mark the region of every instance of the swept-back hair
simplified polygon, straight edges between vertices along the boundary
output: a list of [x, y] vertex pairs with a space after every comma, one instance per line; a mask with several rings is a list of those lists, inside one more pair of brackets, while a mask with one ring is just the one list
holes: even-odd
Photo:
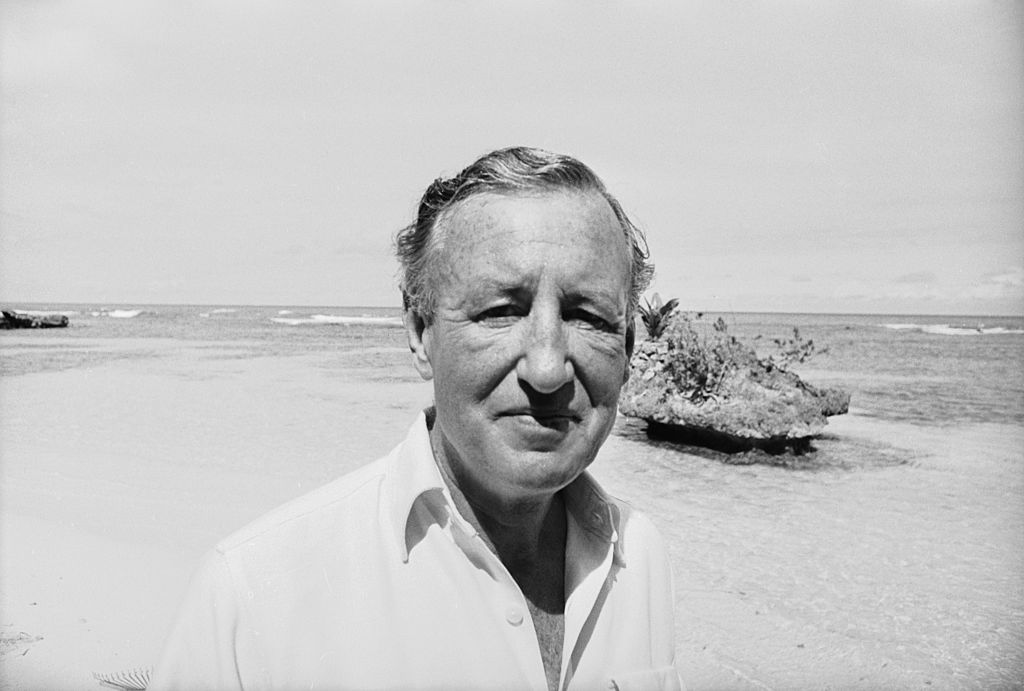
[[445, 233], [434, 233], [443, 216], [464, 200], [474, 195], [489, 192], [505, 193], [568, 190], [583, 192], [594, 191], [602, 195], [611, 207], [621, 227], [631, 253], [630, 290], [627, 317], [631, 323], [641, 295], [650, 282], [654, 268], [648, 261], [649, 254], [644, 234], [629, 219], [618, 202], [606, 189], [603, 183], [589, 167], [573, 157], [528, 147], [510, 147], [485, 154], [453, 177], [436, 179], [427, 189], [420, 200], [416, 220], [398, 232], [395, 241], [397, 256], [401, 266], [400, 286], [402, 291], [404, 308], [415, 312], [428, 323], [432, 321], [437, 302], [436, 294], [438, 279], [433, 269], [434, 259]]

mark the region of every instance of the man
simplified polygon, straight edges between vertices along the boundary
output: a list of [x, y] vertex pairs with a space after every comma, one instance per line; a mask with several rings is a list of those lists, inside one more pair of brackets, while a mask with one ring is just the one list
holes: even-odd
[[585, 471], [612, 428], [634, 340], [634, 309], [650, 275], [643, 238], [592, 171], [575, 159], [534, 149], [511, 148], [486, 155], [452, 178], [436, 180], [421, 198], [417, 220], [397, 236], [408, 338], [415, 366], [434, 386], [434, 402], [390, 455], [269, 514], [218, 545], [201, 566], [150, 688], [511, 689], [676, 689], [670, 572], [662, 542], [650, 522], [605, 495]]

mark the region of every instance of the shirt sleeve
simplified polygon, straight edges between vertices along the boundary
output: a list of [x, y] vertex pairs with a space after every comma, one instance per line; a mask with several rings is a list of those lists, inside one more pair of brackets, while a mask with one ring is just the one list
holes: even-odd
[[183, 605], [179, 613], [148, 687], [148, 691], [191, 690], [199, 691], [243, 689], [238, 667], [236, 635], [238, 631], [240, 610], [237, 596], [224, 555], [215, 549], [205, 556], [192, 579]]
[[659, 531], [651, 524], [651, 532], [650, 545], [652, 565], [652, 592], [654, 619], [651, 624], [652, 628], [652, 640], [655, 650], [655, 658], [672, 670], [679, 689], [683, 686], [676, 672], [675, 615], [675, 586], [668, 549]]
[[647, 579], [648, 583], [651, 669], [638, 672], [635, 676], [627, 675], [614, 679], [615, 688], [624, 691], [628, 689], [654, 689], [677, 690], [686, 688], [678, 672], [675, 639], [675, 587], [668, 547], [659, 531], [647, 516], [633, 516], [642, 535], [640, 539], [644, 549], [648, 571]]

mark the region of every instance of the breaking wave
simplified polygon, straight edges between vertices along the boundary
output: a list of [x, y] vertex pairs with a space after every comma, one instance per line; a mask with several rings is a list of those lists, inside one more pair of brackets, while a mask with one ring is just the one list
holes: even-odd
[[199, 313], [199, 317], [204, 318], [209, 318], [213, 315], [220, 315], [233, 314], [238, 312], [238, 309], [234, 308], [218, 308], [205, 312]]
[[350, 316], [314, 314], [309, 317], [297, 317], [293, 318], [275, 317], [269, 319], [273, 322], [292, 326], [307, 325], [365, 325], [388, 326], [402, 326], [402, 319], [398, 317]]
[[1024, 334], [1024, 328], [1014, 328], [1002, 326], [986, 326], [982, 324], [973, 325], [967, 324], [927, 324], [905, 323], [888, 323], [879, 325], [885, 328], [893, 330], [915, 331], [917, 332], [937, 335], [968, 336], [1003, 334]]
[[134, 318], [144, 313], [144, 310], [137, 310], [113, 309], [111, 310], [105, 309], [91, 312], [91, 316], [102, 316], [120, 319], [125, 319]]

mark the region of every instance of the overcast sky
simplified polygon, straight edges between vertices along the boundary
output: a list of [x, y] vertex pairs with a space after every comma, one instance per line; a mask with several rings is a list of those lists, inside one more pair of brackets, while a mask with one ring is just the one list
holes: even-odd
[[653, 289], [693, 310], [992, 314], [1024, 314], [1024, 3], [1014, 1], [688, 2], [337, 2], [4, 0], [0, 7], [0, 206], [0, 301], [341, 305], [398, 305], [391, 238], [412, 217], [419, 194], [435, 176], [452, 173], [493, 148], [523, 143], [575, 155], [594, 168], [646, 233], [658, 271]]

